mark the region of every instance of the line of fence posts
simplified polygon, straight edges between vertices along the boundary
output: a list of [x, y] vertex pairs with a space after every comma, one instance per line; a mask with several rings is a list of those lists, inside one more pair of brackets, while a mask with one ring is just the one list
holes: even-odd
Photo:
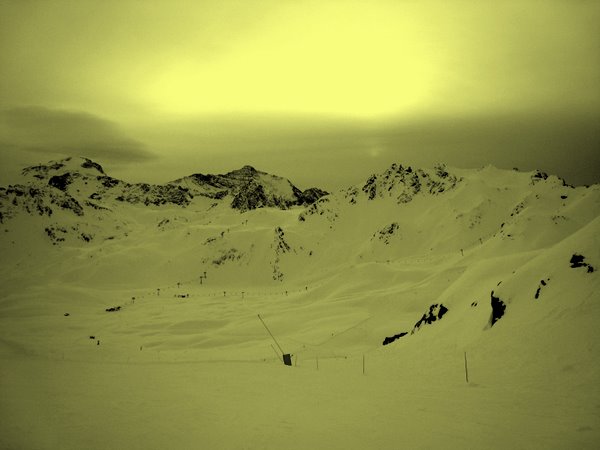
[[[283, 358], [277, 351], [275, 347], [271, 344], [272, 349], [280, 361], [287, 365], [292, 365], [291, 360], [291, 355], [285, 355], [280, 347], [280, 350], [283, 356], [288, 356], [288, 358]], [[469, 384], [468, 360], [466, 351], [463, 352], [464, 359], [465, 381]], [[363, 352], [362, 357], [362, 374], [366, 376], [366, 356]], [[319, 358], [317, 354], [315, 357], [316, 370], [319, 371]], [[294, 354], [293, 366], [297, 366], [298, 356], [297, 354]], [[278, 345], [277, 341], [274, 342]], [[270, 335], [270, 332], [267, 327]]]
[[[270, 346], [275, 354], [278, 360], [282, 362], [286, 365], [292, 365], [296, 367], [298, 364], [298, 353], [292, 354], [285, 354], [281, 348], [279, 353], [274, 345], [270, 343]], [[362, 374], [366, 376], [366, 357], [364, 353], [362, 356]], [[316, 370], [319, 370], [319, 356], [315, 354], [315, 360]], [[274, 342], [278, 345], [277, 341]], [[293, 364], [292, 361], [292, 355], [293, 357]]]

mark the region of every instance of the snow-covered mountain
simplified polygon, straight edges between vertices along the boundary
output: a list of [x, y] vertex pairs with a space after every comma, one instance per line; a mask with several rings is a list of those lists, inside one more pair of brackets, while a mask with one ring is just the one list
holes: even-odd
[[[30, 167], [23, 169], [24, 183], [6, 188], [2, 188], [3, 215], [0, 219], [11, 216], [10, 202], [17, 207], [19, 203], [29, 212], [34, 209], [41, 214], [51, 215], [50, 204], [71, 210], [81, 216], [83, 206], [95, 205], [100, 201], [115, 200], [132, 204], [157, 205], [171, 204], [188, 207], [195, 195], [216, 200], [228, 199], [232, 208], [244, 211], [264, 207], [276, 207], [284, 209], [297, 205], [308, 205], [327, 193], [317, 188], [312, 188], [303, 192], [286, 179], [258, 171], [250, 166], [222, 175], [210, 175], [194, 174], [163, 185], [156, 185], [144, 183], [131, 184], [108, 176], [99, 164], [86, 158], [66, 158], [66, 159]], [[59, 193], [47, 187], [53, 187], [63, 193]]]
[[[310, 390], [330, 402], [335, 411], [345, 410], [340, 400], [350, 394], [379, 399], [366, 428], [382, 435], [375, 448], [397, 448], [401, 437], [413, 448], [590, 448], [600, 437], [596, 408], [600, 401], [600, 334], [597, 324], [600, 319], [600, 186], [572, 187], [553, 175], [485, 167], [476, 171], [449, 167], [415, 168], [396, 164], [356, 185], [329, 194], [317, 189], [301, 192], [285, 179], [247, 167], [221, 175], [191, 175], [164, 185], [130, 184], [107, 176], [100, 165], [87, 159], [72, 159], [24, 169], [22, 184], [0, 188], [0, 276], [4, 284], [0, 300], [0, 349], [6, 358], [25, 355], [78, 362], [112, 361], [124, 364], [165, 362], [242, 361], [263, 364], [274, 356], [270, 339], [256, 316], [259, 312], [268, 322], [284, 350], [294, 355], [297, 369], [325, 371], [324, 378], [312, 379], [303, 371], [294, 380], [297, 395], [288, 393], [286, 372], [271, 371], [273, 395], [266, 394], [269, 408], [285, 410], [299, 428], [315, 425], [333, 411], [318, 412], [310, 406]], [[237, 401], [240, 394], [251, 405], [266, 392], [245, 385], [248, 391], [222, 394], [217, 401], [241, 407], [240, 419], [250, 447], [283, 448], [285, 433], [268, 444], [250, 430], [259, 428], [269, 435], [269, 425]], [[391, 432], [397, 426], [398, 406], [390, 393], [429, 405], [432, 415], [423, 415], [418, 408], [402, 418], [415, 429], [402, 437]], [[340, 429], [327, 448], [367, 448], [366, 438], [349, 439]], [[424, 437], [422, 425], [433, 418], [453, 430], [449, 435]], [[205, 366], [204, 370], [230, 387], [241, 381], [219, 365]], [[372, 382], [355, 380], [347, 374], [366, 356]], [[447, 421], [458, 401], [465, 409], [464, 424]], [[277, 398], [290, 394], [304, 415], [279, 404]], [[468, 354], [470, 385], [481, 390], [461, 391]], [[297, 436], [298, 448], [314, 447], [308, 432]], [[519, 409], [528, 411], [527, 418], [501, 422]], [[227, 440], [222, 448], [243, 448], [240, 442]], [[362, 409], [348, 410], [360, 424]], [[208, 447], [216, 441], [195, 436]], [[255, 380], [247, 369], [235, 368]], [[270, 420], [280, 416], [265, 412]]]
[[286, 209], [292, 206], [310, 204], [328, 193], [317, 188], [310, 188], [303, 192], [295, 186], [287, 179], [259, 171], [250, 166], [244, 166], [243, 168], [221, 175], [212, 175], [194, 174], [174, 181], [169, 184], [181, 186], [188, 189], [190, 193], [219, 199], [230, 195], [233, 199], [231, 203], [232, 208], [245, 211], [263, 207], [274, 207]]
[[[187, 208], [206, 208], [209, 199], [211, 208], [221, 205], [228, 205], [242, 212], [258, 208], [269, 207], [287, 209], [293, 206], [310, 204], [328, 193], [317, 188], [312, 188], [303, 192], [286, 179], [258, 171], [249, 166], [223, 175], [208, 175], [196, 174], [162, 185], [143, 183], [133, 184], [110, 177], [104, 171], [101, 165], [87, 158], [67, 158], [60, 161], [55, 161], [22, 169], [23, 183], [0, 188], [0, 223], [4, 223], [21, 214], [46, 217], [44, 230], [55, 244], [64, 241], [69, 234], [88, 242], [99, 234], [104, 238], [114, 237], [122, 227], [118, 217], [123, 204], [150, 206], [169, 206]], [[100, 221], [105, 223], [101, 226], [95, 226]], [[81, 218], [73, 221], [73, 215]]]

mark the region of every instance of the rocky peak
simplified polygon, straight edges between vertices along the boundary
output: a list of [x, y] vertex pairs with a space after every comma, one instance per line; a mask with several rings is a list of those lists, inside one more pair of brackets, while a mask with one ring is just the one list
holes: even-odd
[[266, 207], [274, 207], [282, 209], [287, 209], [293, 206], [311, 204], [319, 198], [328, 193], [317, 188], [312, 188], [303, 192], [291, 183], [288, 179], [260, 171], [249, 165], [245, 165], [241, 168], [224, 174], [212, 175], [194, 174], [169, 183], [189, 188], [192, 194], [219, 199], [228, 196], [232, 197], [231, 207], [243, 211]]
[[230, 174], [246, 174], [251, 176], [257, 174], [258, 172], [255, 168], [249, 165], [245, 165], [240, 169], [230, 172]]
[[264, 172], [258, 171], [253, 166], [246, 165], [239, 169], [235, 170], [221, 176], [225, 178], [235, 185], [242, 185], [250, 183], [252, 180], [256, 180], [263, 176], [273, 176]]
[[88, 158], [82, 157], [68, 157], [61, 160], [55, 161], [51, 161], [45, 164], [41, 164], [27, 167], [22, 170], [22, 175], [26, 177], [31, 177], [40, 180], [48, 180], [55, 176], [61, 176], [68, 173], [76, 177], [83, 176], [94, 177], [98, 175], [106, 175], [101, 165]]
[[105, 173], [101, 165], [87, 158], [81, 158], [84, 160], [81, 164], [82, 169], [83, 168], [90, 169], [94, 169], [100, 173], [100, 174], [105, 175]]
[[449, 173], [445, 165], [439, 164], [430, 169], [414, 169], [409, 166], [405, 167], [401, 164], [394, 163], [391, 167], [381, 174], [373, 174], [360, 189], [366, 194], [368, 199], [372, 200], [376, 198], [390, 197], [395, 196], [399, 204], [410, 202], [415, 195], [422, 192], [434, 195], [454, 188], [460, 180], [457, 176]]
[[322, 197], [328, 195], [328, 192], [318, 188], [314, 187], [306, 190], [300, 193], [299, 197], [301, 201], [301, 203], [305, 205], [309, 205], [314, 203]]

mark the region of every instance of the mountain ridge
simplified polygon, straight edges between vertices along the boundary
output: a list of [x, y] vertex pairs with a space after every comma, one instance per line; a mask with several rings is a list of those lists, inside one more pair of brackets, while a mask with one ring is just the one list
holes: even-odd
[[233, 209], [245, 211], [262, 207], [274, 207], [285, 209], [294, 206], [300, 206], [312, 203], [328, 193], [318, 188], [312, 188], [302, 191], [295, 186], [287, 179], [260, 171], [249, 165], [245, 165], [241, 168], [221, 175], [205, 174], [198, 173], [174, 180], [170, 184], [187, 187], [193, 195], [204, 195], [214, 198], [222, 198], [230, 194], [233, 198], [231, 205]]
[[[21, 225], [25, 228], [35, 227], [40, 238], [57, 246], [90, 244], [145, 236], [147, 226], [153, 233], [198, 235], [203, 246], [197, 250], [208, 255], [198, 258], [203, 265], [219, 260], [218, 268], [224, 280], [242, 264], [251, 264], [262, 274], [257, 279], [287, 280], [293, 273], [296, 280], [311, 272], [316, 260], [324, 272], [331, 272], [343, 262], [390, 261], [411, 257], [418, 259], [436, 252], [466, 252], [473, 248], [486, 254], [510, 252], [510, 242], [523, 240], [524, 249], [543, 248], [573, 232], [591, 221], [597, 212], [598, 186], [574, 188], [559, 178], [538, 171], [522, 172], [497, 169], [490, 166], [479, 169], [457, 169], [438, 164], [428, 170], [395, 163], [383, 172], [369, 176], [363, 183], [326, 195], [317, 188], [311, 203], [302, 200], [311, 190], [300, 191], [287, 179], [262, 172], [248, 166], [220, 175], [194, 174], [164, 185], [132, 184], [108, 176], [100, 164], [86, 158], [56, 161], [23, 169], [24, 183], [0, 189], [0, 221], [6, 233]], [[290, 249], [278, 254], [264, 248], [269, 246]], [[545, 233], [535, 233], [539, 225]], [[152, 241], [160, 235], [146, 237]]]
[[303, 192], [286, 179], [257, 170], [249, 166], [221, 175], [209, 175], [195, 174], [165, 184], [131, 183], [108, 176], [101, 165], [86, 157], [70, 158], [27, 167], [21, 171], [25, 182], [0, 188], [0, 223], [13, 217], [18, 210], [50, 216], [56, 209], [69, 211], [81, 217], [89, 208], [97, 209], [111, 209], [102, 202], [114, 200], [125, 203], [158, 206], [170, 204], [185, 208], [191, 204], [195, 195], [219, 201], [229, 196], [232, 208], [242, 212], [263, 207], [277, 207], [283, 209], [312, 203], [328, 193], [317, 188], [310, 188]]

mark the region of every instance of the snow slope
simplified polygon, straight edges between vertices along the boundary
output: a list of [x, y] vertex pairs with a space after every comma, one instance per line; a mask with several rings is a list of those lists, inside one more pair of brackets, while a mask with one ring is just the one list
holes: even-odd
[[[42, 196], [3, 191], [0, 279], [0, 448], [81, 449], [221, 448], [225, 449], [338, 448], [491, 448], [597, 448], [600, 441], [599, 345], [600, 186], [570, 188], [557, 177], [486, 168], [477, 171], [448, 168], [415, 169], [396, 164], [362, 184], [322, 197], [308, 207], [232, 209], [229, 202], [180, 188], [132, 188], [118, 179], [103, 191], [90, 180], [107, 176], [90, 161], [85, 168], [70, 167], [71, 179], [65, 189], [51, 185], [43, 169], [25, 171], [23, 189], [42, 189]], [[281, 365], [276, 347], [256, 315], [261, 314], [285, 352], [293, 354], [294, 367]], [[79, 215], [67, 196], [77, 199], [83, 213]], [[434, 319], [428, 311], [439, 311], [441, 305], [448, 311]], [[384, 338], [407, 333], [384, 347]]]

